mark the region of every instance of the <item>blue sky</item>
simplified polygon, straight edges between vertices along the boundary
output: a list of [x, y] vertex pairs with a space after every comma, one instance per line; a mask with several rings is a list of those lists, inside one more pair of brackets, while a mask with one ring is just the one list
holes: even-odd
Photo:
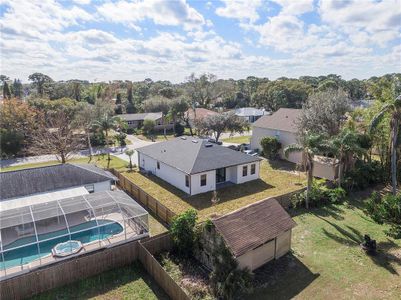
[[147, 78], [180, 82], [193, 72], [197, 74], [208, 72], [216, 74], [220, 78], [244, 78], [251, 75], [274, 79], [281, 76], [294, 77], [309, 75], [340, 74], [346, 79], [361, 78], [401, 71], [401, 0], [243, 0], [208, 1], [172, 0], [133, 0], [106, 1], [92, 0], [58, 1], [48, 0], [22, 0], [16, 1], [0, 0], [0, 20], [2, 31], [1, 45], [2, 73], [26, 81], [29, 74], [36, 72], [46, 73], [56, 80], [79, 79], [105, 81], [117, 79], [140, 80]]

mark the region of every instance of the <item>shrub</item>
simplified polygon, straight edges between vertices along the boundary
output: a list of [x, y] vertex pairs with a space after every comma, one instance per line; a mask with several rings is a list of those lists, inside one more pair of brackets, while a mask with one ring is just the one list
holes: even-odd
[[372, 185], [384, 182], [385, 178], [385, 171], [381, 165], [378, 161], [366, 162], [361, 160], [357, 160], [353, 169], [349, 171], [345, 174], [344, 187], [348, 190], [361, 190], [366, 188]]
[[210, 277], [212, 289], [217, 299], [241, 299], [241, 294], [251, 289], [252, 285], [252, 276], [248, 269], [239, 269], [237, 261], [232, 256], [231, 252], [227, 248], [223, 242], [217, 249], [213, 256], [213, 271]]
[[[315, 180], [312, 186], [309, 197], [309, 205], [312, 207], [318, 207], [323, 205], [340, 203], [344, 201], [346, 196], [346, 191], [341, 188], [335, 188], [331, 189], [327, 187], [325, 180]], [[305, 207], [306, 191], [302, 192], [302, 193], [294, 195], [291, 200], [291, 204], [293, 208]]]
[[135, 128], [129, 127], [126, 129], [126, 133], [131, 135], [132, 134], [136, 134], [136, 132]]
[[172, 222], [170, 229], [171, 234], [174, 245], [174, 250], [179, 254], [185, 257], [191, 256], [194, 247], [196, 236], [195, 232], [195, 228], [197, 217], [197, 211], [191, 209], [175, 217]]
[[144, 135], [148, 135], [153, 133], [154, 132], [155, 124], [156, 126], [155, 121], [149, 119], [145, 119], [143, 123], [143, 127], [142, 130]]
[[390, 229], [386, 231], [386, 234], [392, 237], [397, 239], [401, 238], [401, 193], [395, 196], [391, 194], [387, 194], [382, 197], [375, 191], [366, 202], [366, 211], [372, 218], [376, 222], [380, 224], [386, 223], [390, 225]]
[[278, 157], [279, 151], [281, 147], [281, 144], [276, 137], [268, 137], [270, 136], [262, 138], [260, 144], [262, 148], [262, 154], [267, 158], [271, 159], [275, 159]]
[[102, 131], [98, 131], [98, 132], [93, 133], [90, 138], [92, 146], [102, 146], [106, 145], [106, 142], [104, 134]]
[[177, 136], [182, 136], [185, 130], [184, 126], [178, 122], [177, 121], [174, 125], [174, 129], [176, 137]]

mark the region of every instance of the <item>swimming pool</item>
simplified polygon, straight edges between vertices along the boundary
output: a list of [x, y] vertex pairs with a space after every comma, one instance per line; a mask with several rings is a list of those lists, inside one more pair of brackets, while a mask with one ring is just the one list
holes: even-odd
[[[4, 259], [0, 256], [0, 269], [4, 269], [29, 263], [32, 261], [51, 254], [51, 251], [54, 246], [60, 243], [70, 240], [70, 238], [67, 229], [66, 229], [38, 235], [40, 254], [38, 252], [38, 244], [29, 245], [19, 248], [7, 251], [7, 249], [10, 249], [27, 244], [36, 242], [36, 238], [32, 236], [19, 239], [3, 247]], [[79, 241], [83, 244], [98, 240], [102, 240], [114, 235], [122, 232], [123, 228], [119, 223], [108, 220], [98, 220], [99, 227], [95, 221], [90, 221], [74, 226], [70, 227], [71, 239]]]

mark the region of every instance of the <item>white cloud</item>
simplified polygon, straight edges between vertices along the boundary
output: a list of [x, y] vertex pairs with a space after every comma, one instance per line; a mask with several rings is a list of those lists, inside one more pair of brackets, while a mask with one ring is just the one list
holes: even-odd
[[168, 1], [158, 0], [148, 0], [144, 1], [136, 1], [132, 2], [128, 1], [108, 2], [98, 7], [98, 12], [110, 22], [121, 23], [125, 24], [138, 30], [138, 22], [148, 19], [152, 20], [155, 24], [162, 25], [182, 26], [187, 30], [191, 30], [199, 27], [205, 24], [205, 21], [202, 15], [193, 8], [188, 5], [185, 0]]
[[257, 10], [262, 4], [261, 0], [222, 0], [225, 6], [216, 8], [216, 14], [223, 17], [237, 19], [243, 21], [247, 21], [254, 22], [259, 19], [259, 15]]
[[91, 0], [73, 0], [74, 3], [81, 5], [87, 5], [91, 3]]
[[[271, 0], [274, 2], [278, 4], [282, 7], [282, 9], [281, 13], [295, 15], [300, 15], [304, 13], [312, 11], [314, 7], [313, 6], [313, 0]], [[337, 0], [340, 1], [342, 0]]]
[[372, 43], [377, 44], [383, 47], [389, 42], [400, 37], [401, 19], [401, 0], [394, 0], [376, 1], [368, 0], [362, 1], [351, 0], [347, 1], [325, 0], [321, 0], [319, 4], [319, 10], [322, 21], [336, 28], [340, 28], [349, 35], [350, 39], [355, 43], [359, 43], [368, 44]]

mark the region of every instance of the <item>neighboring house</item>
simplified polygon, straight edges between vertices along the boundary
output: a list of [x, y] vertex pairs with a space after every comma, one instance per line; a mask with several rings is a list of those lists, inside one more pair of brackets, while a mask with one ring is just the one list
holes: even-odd
[[[296, 123], [301, 113], [301, 109], [280, 108], [280, 109], [271, 115], [264, 116], [255, 122], [252, 127], [251, 149], [257, 149], [261, 151], [261, 147], [260, 142], [264, 137], [268, 136], [277, 138], [281, 144], [280, 157], [291, 162], [298, 164], [302, 164], [302, 153], [300, 152], [290, 153], [288, 157], [285, 156], [283, 150], [289, 145], [298, 143], [297, 138], [297, 127]], [[314, 176], [331, 180], [335, 180], [338, 175], [338, 166], [337, 162], [330, 158], [317, 156], [314, 163]]]
[[257, 179], [259, 178], [260, 158], [254, 157], [225, 147], [210, 143], [204, 140], [188, 137], [181, 137], [175, 139], [150, 145], [136, 149], [138, 154], [138, 164], [140, 169], [159, 177], [181, 190], [191, 195], [212, 191], [216, 190], [220, 185], [229, 183], [238, 184]]
[[1, 210], [9, 209], [23, 206], [32, 203], [44, 203], [50, 201], [83, 195], [101, 191], [110, 191], [117, 178], [109, 172], [88, 164], [68, 164], [62, 164], [0, 173], [0, 196]]
[[242, 118], [249, 123], [253, 123], [259, 119], [261, 116], [269, 114], [263, 109], [259, 109], [251, 107], [244, 107], [246, 108], [241, 108], [235, 109], [234, 114]]
[[209, 116], [217, 115], [218, 113], [214, 111], [203, 108], [196, 108], [195, 110], [191, 108], [185, 112], [185, 117], [188, 118], [189, 125], [193, 128], [195, 120], [199, 120]]
[[203, 231], [201, 236], [202, 250], [197, 256], [206, 266], [212, 269], [212, 260], [213, 254], [223, 241], [238, 263], [240, 268], [247, 268], [252, 271], [260, 267], [271, 260], [279, 258], [291, 250], [291, 237], [292, 229], [296, 224], [280, 204], [273, 197], [250, 205], [223, 216], [211, 219], [213, 227]]
[[151, 120], [155, 122], [155, 129], [157, 130], [161, 130], [165, 128], [168, 129], [172, 129], [174, 125], [174, 121], [167, 122], [163, 116], [163, 112], [155, 112], [151, 113], [147, 113], [127, 114], [122, 114], [117, 116], [119, 117], [127, 122], [129, 128], [140, 128], [142, 127], [145, 120]]
[[302, 161], [302, 157], [301, 153], [291, 153], [287, 159], [283, 152], [284, 148], [291, 144], [297, 143], [297, 127], [296, 122], [301, 113], [301, 109], [295, 109], [281, 108], [271, 115], [267, 115], [262, 117], [253, 124], [252, 128], [251, 149], [257, 149], [261, 151], [260, 141], [267, 136], [275, 137], [278, 139], [282, 146], [280, 153], [281, 158], [288, 160], [294, 163], [299, 163]]

